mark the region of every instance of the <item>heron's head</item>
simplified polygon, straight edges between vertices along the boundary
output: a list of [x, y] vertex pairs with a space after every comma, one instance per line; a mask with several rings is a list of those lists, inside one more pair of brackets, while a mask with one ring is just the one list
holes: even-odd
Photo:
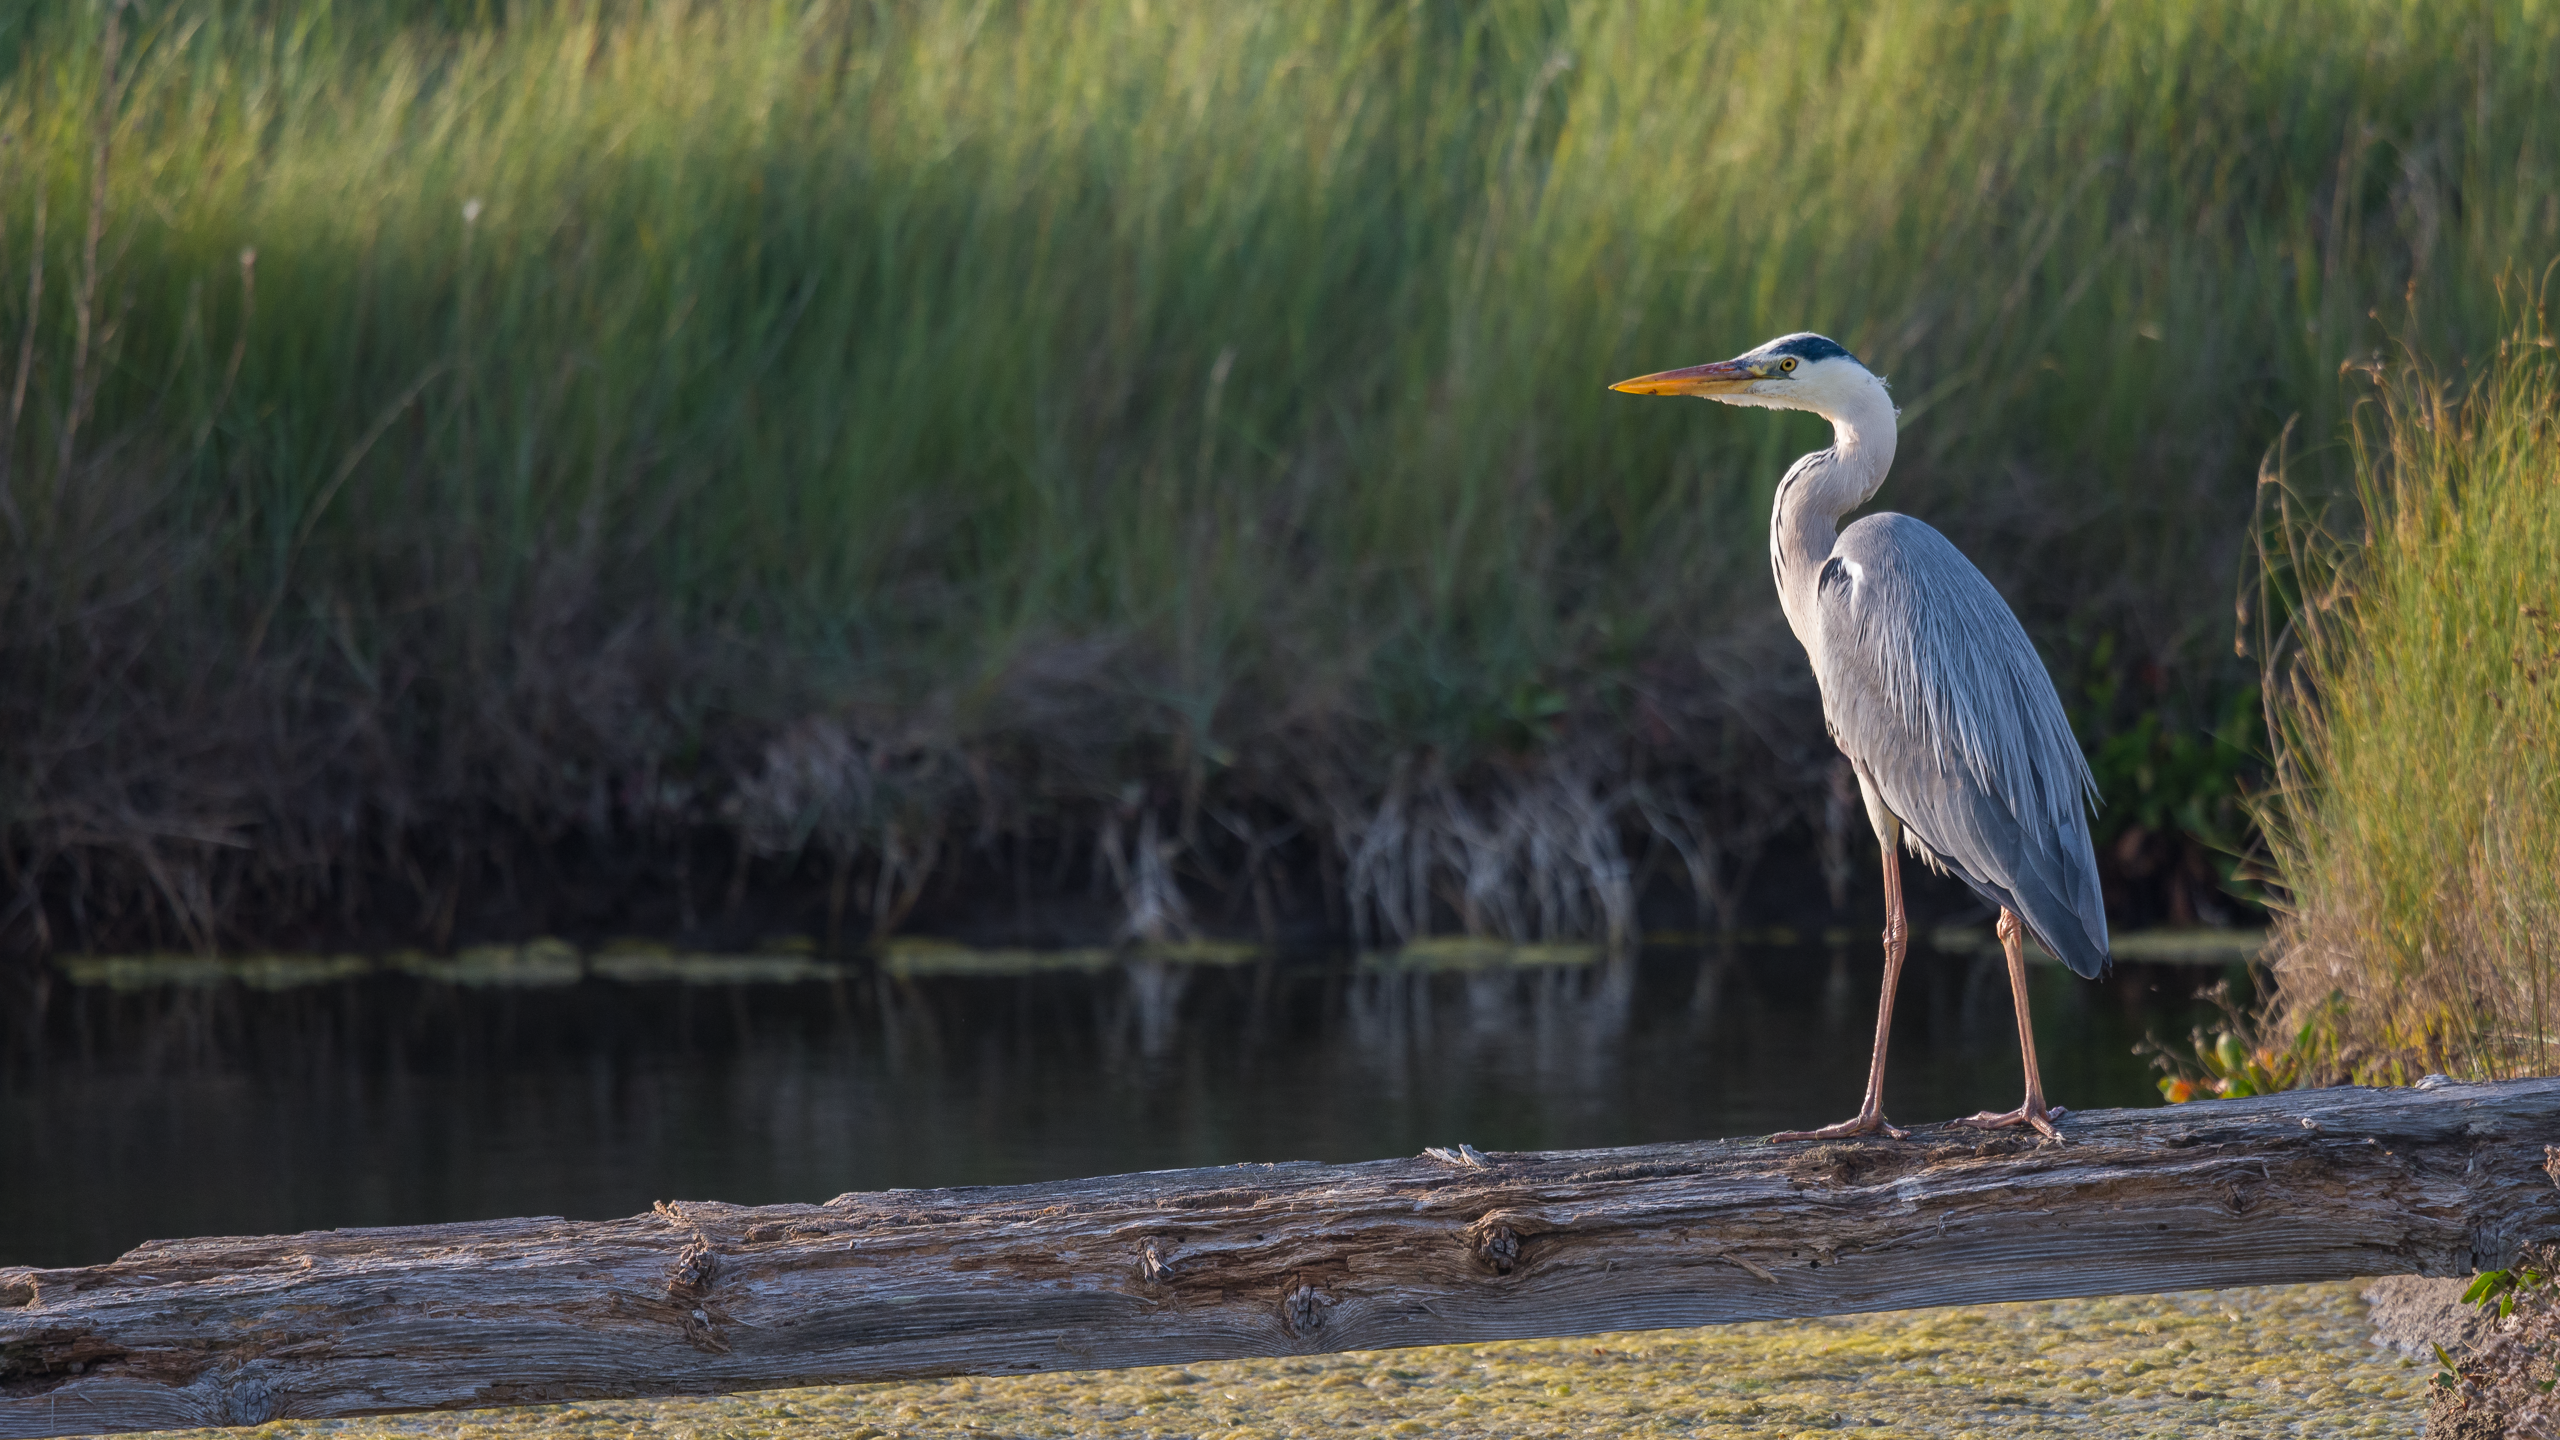
[[1840, 345], [1822, 335], [1804, 332], [1773, 339], [1734, 359], [1649, 374], [1616, 383], [1611, 388], [1625, 393], [1653, 395], [1695, 395], [1735, 405], [1808, 410], [1836, 418], [1868, 409], [1882, 399], [1890, 412], [1883, 381]]

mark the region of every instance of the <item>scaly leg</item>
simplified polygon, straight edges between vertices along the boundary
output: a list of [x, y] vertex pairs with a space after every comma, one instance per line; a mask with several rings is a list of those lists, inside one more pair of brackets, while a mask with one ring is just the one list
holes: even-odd
[[1980, 1128], [2004, 1128], [2026, 1125], [2057, 1141], [2063, 1139], [2054, 1122], [2069, 1113], [2061, 1108], [2046, 1108], [2031, 1023], [2023, 949], [2024, 925], [2012, 911], [2003, 908], [1996, 930], [2004, 951], [2012, 992], [2026, 1083], [2025, 1101], [2017, 1110], [2003, 1113], [1983, 1112], [1953, 1123]]
[[1880, 1133], [1894, 1139], [1907, 1138], [1908, 1132], [1889, 1124], [1881, 1110], [1881, 1092], [1891, 1023], [1900, 973], [1907, 950], [1908, 931], [1899, 872], [1899, 837], [1886, 840], [1882, 847], [1888, 919], [1883, 935], [1885, 966], [1869, 1075], [1862, 1107], [1855, 1118], [1813, 1131], [1781, 1132], [1769, 1137], [1773, 1142], [1841, 1138]]

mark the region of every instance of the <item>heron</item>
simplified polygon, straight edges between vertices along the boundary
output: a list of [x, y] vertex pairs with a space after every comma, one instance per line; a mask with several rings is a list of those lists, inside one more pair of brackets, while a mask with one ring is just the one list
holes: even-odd
[[1980, 1113], [1955, 1123], [1985, 1128], [2028, 1127], [2059, 1141], [2062, 1109], [2047, 1106], [2033, 1037], [2023, 947], [2030, 935], [2080, 976], [2096, 978], [2108, 963], [2108, 937], [2088, 820], [2097, 787], [2038, 653], [1992, 583], [1937, 530], [1912, 516], [1881, 512], [1839, 525], [1879, 491], [1895, 454], [1897, 412], [1884, 381], [1836, 341], [1805, 331], [1772, 340], [1733, 359], [1643, 375], [1610, 387], [1634, 395], [1693, 395], [1732, 405], [1812, 411], [1832, 424], [1834, 444], [1796, 460], [1777, 486], [1770, 524], [1771, 561], [1784, 617], [1811, 660], [1829, 733], [1851, 766], [1881, 849], [1887, 912], [1883, 980], [1864, 1102], [1850, 1121], [1772, 1136], [1777, 1141], [1908, 1134], [1885, 1119], [1881, 1094], [1892, 1013], [1909, 940], [1900, 863], [1905, 847], [1930, 870], [1956, 876], [1999, 914], [1996, 931], [2006, 962], [2024, 1068], [2025, 1098], [2015, 1111]]

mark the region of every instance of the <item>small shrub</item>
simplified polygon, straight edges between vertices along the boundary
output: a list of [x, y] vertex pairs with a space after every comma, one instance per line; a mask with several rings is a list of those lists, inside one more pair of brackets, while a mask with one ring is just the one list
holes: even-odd
[[2535, 1248], [2514, 1268], [2481, 1272], [2464, 1296], [2465, 1300], [2495, 1311], [2499, 1319], [2487, 1338], [2472, 1355], [2456, 1356], [2436, 1347], [2440, 1370], [2430, 1383], [2426, 1434], [2467, 1440], [2498, 1436], [2527, 1440], [2560, 1440], [2560, 1396], [2555, 1396], [2555, 1357], [2560, 1347], [2560, 1246]]
[[2214, 1027], [2195, 1027], [2185, 1050], [2154, 1037], [2136, 1046], [2136, 1054], [2148, 1054], [2154, 1067], [2164, 1072], [2156, 1083], [2164, 1099], [2173, 1104], [2204, 1098], [2241, 1098], [2333, 1082], [2336, 1072], [2328, 1013], [2317, 1014], [2285, 1036], [2271, 1005], [2245, 1008], [2236, 1001], [2226, 980], [2199, 994], [2221, 1012]]

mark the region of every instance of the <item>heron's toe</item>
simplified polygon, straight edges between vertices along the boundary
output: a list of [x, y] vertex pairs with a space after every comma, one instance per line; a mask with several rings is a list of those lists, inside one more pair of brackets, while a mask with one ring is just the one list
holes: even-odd
[[1908, 1139], [1909, 1133], [1906, 1129], [1894, 1126], [1880, 1114], [1866, 1114], [1816, 1130], [1780, 1132], [1768, 1136], [1771, 1143], [1849, 1138], [1878, 1134], [1896, 1140]]
[[1986, 1129], [1996, 1129], [2030, 1127], [2042, 1135], [2058, 1142], [2066, 1140], [2055, 1123], [2070, 1112], [2062, 1108], [2022, 1107], [2008, 1112], [1982, 1112], [1950, 1122], [1956, 1126]]

